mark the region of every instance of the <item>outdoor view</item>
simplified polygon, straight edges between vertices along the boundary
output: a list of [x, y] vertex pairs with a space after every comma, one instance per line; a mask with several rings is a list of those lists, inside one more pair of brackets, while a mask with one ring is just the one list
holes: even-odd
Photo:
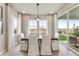
[[[29, 25], [29, 34], [32, 35], [37, 35], [38, 33], [38, 29], [39, 31], [39, 35], [47, 35], [48, 31], [48, 20], [46, 19], [41, 19], [38, 21], [34, 19], [30, 19], [29, 22], [28, 27]], [[38, 26], [37, 22], [39, 22], [39, 24]], [[39, 28], [38, 27], [39, 25]]]
[[[58, 26], [58, 36], [60, 43], [62, 43], [64, 45], [70, 44], [68, 46], [75, 50], [79, 52], [79, 6], [75, 8], [70, 11], [62, 16], [58, 18], [58, 24], [57, 22]], [[68, 43], [67, 44], [67, 42], [68, 42]]]
[[[65, 19], [59, 19], [58, 22], [58, 28], [59, 40], [65, 42], [67, 42], [67, 20]], [[79, 20], [78, 20], [72, 19], [74, 20], [70, 20], [68, 21], [69, 25], [69, 32], [68, 30], [69, 34], [74, 35], [78, 35], [79, 34], [77, 30], [79, 29]]]

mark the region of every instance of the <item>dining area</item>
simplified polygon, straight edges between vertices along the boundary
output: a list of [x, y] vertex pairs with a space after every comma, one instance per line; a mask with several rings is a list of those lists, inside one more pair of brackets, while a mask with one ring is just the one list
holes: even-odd
[[30, 56], [44, 56], [49, 55], [47, 56], [52, 56], [53, 51], [55, 50], [59, 50], [59, 48], [58, 39], [56, 38], [52, 38], [51, 40], [51, 37], [47, 35], [39, 36], [35, 35], [31, 35], [27, 37], [29, 38], [28, 39], [22, 38], [21, 39], [21, 44], [20, 48], [21, 46], [20, 50], [23, 51], [27, 51], [29, 57]]

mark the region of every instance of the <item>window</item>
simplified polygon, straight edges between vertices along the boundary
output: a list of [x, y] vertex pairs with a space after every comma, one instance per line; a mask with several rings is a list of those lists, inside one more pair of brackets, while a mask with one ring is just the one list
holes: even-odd
[[12, 24], [13, 26], [14, 34], [18, 33], [17, 32], [17, 17], [13, 16]]
[[32, 35], [36, 35], [37, 33], [37, 21], [35, 20], [29, 20], [29, 34]]
[[[58, 18], [58, 26], [59, 36], [58, 37], [61, 42], [62, 40], [61, 44], [62, 43], [66, 46], [68, 43], [68, 47], [69, 47], [77, 51], [78, 52], [79, 52], [78, 48], [79, 50], [79, 39], [78, 41], [79, 33], [79, 6], [78, 6], [73, 9], [69, 11], [69, 12]], [[66, 41], [67, 41], [67, 42], [66, 43]]]
[[58, 24], [57, 22], [58, 26], [58, 32], [57, 36], [59, 40], [59, 42], [60, 42], [65, 45], [67, 45], [67, 41], [68, 43], [67, 38], [68, 34], [67, 36], [68, 32], [67, 29], [68, 31], [68, 25], [67, 14], [65, 14], [63, 15], [62, 16], [58, 18]]
[[44, 35], [48, 34], [47, 33], [47, 30], [48, 26], [47, 28], [48, 24], [47, 22], [49, 21], [45, 20], [40, 20], [39, 23], [39, 31], [40, 29], [39, 34]]
[[79, 6], [78, 6], [76, 7], [70, 11], [69, 12], [68, 19], [69, 17], [69, 24], [68, 22], [69, 26], [69, 32], [68, 30], [69, 34], [69, 47], [77, 51], [78, 52], [79, 52], [78, 48], [79, 50], [78, 46], [79, 48], [79, 39], [78, 41], [79, 33]]
[[[33, 19], [31, 19], [27, 22], [29, 22], [28, 25], [29, 30], [27, 31], [29, 31], [29, 35], [38, 35], [36, 34], [43, 35], [47, 35], [48, 31], [48, 20], [46, 19], [40, 19], [39, 21], [39, 25], [36, 23], [38, 23], [37, 20]], [[38, 31], [38, 26], [39, 28], [39, 34]]]
[[67, 28], [67, 20], [63, 19], [59, 19], [58, 22], [58, 28]]

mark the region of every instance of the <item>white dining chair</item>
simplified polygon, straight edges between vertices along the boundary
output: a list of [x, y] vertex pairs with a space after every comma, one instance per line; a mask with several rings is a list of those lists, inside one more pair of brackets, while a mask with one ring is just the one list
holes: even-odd
[[42, 36], [42, 42], [41, 51], [41, 55], [52, 55], [51, 48], [51, 40], [50, 36]]
[[29, 44], [28, 55], [30, 56], [34, 56], [39, 55], [39, 51], [38, 42], [38, 37], [34, 35], [30, 35], [29, 38]]

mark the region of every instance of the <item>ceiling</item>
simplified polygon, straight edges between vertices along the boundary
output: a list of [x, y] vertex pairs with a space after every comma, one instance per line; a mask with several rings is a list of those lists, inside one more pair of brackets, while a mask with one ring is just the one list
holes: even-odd
[[77, 8], [72, 9], [69, 13], [69, 18], [74, 19], [79, 19], [79, 6], [75, 7]]
[[[39, 14], [51, 14], [51, 10], [53, 15], [55, 13], [57, 12], [63, 8], [66, 3], [39, 3]], [[37, 8], [36, 3], [11, 3], [12, 6], [13, 4], [13, 6], [18, 12], [30, 14], [36, 15], [37, 13]]]
[[[76, 7], [68, 12], [69, 16], [68, 14], [68, 18], [72, 20], [73, 19], [78, 19], [79, 21], [79, 6]], [[67, 13], [65, 14], [58, 18], [61, 19], [67, 19]]]

